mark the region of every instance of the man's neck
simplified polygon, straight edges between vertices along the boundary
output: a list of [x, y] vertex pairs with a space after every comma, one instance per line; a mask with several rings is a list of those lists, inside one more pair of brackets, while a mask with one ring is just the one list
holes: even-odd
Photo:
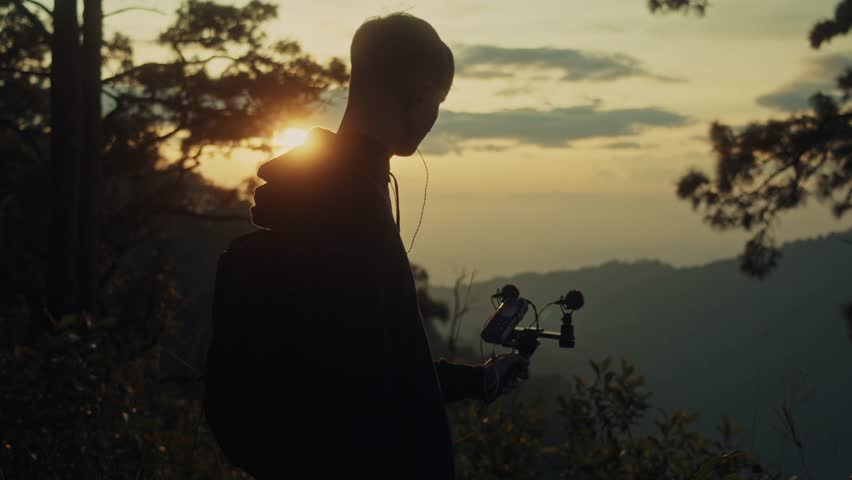
[[341, 135], [360, 135], [368, 137], [384, 147], [386, 154], [386, 160], [392, 156], [387, 139], [388, 135], [385, 134], [384, 130], [378, 126], [374, 119], [370, 119], [363, 115], [358, 115], [355, 110], [348, 107], [336, 132]]

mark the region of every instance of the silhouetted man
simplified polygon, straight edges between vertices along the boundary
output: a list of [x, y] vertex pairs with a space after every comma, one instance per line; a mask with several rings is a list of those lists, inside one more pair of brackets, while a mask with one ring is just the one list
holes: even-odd
[[259, 478], [335, 478], [450, 479], [454, 477], [452, 445], [444, 403], [469, 398], [489, 402], [518, 385], [517, 377], [525, 377], [527, 359], [508, 354], [475, 366], [433, 361], [425, 334], [409, 262], [393, 218], [388, 191], [390, 156], [410, 156], [432, 127], [454, 76], [453, 54], [427, 22], [402, 13], [367, 21], [356, 33], [351, 44], [351, 81], [347, 108], [337, 133], [321, 129], [312, 129], [305, 144], [261, 166], [257, 175], [268, 182], [256, 189], [251, 221], [263, 229], [235, 239], [219, 259], [213, 312], [214, 336], [208, 355], [205, 406], [209, 424], [229, 460]]

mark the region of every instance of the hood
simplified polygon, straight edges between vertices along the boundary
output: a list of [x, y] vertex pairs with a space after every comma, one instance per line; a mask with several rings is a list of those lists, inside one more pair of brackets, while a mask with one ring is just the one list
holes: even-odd
[[369, 191], [374, 191], [378, 186], [386, 195], [389, 178], [389, 155], [382, 144], [368, 136], [354, 133], [338, 134], [325, 129], [315, 128], [310, 131], [305, 143], [261, 165], [258, 171], [258, 177], [267, 182], [254, 190], [254, 205], [251, 210], [252, 223], [260, 227], [273, 230], [284, 230], [320, 224], [325, 220], [337, 218], [343, 208], [350, 208]]

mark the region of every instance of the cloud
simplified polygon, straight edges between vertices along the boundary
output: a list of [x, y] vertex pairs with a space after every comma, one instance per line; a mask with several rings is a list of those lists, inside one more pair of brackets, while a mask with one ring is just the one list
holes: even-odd
[[487, 144], [479, 146], [474, 146], [471, 148], [477, 151], [493, 152], [497, 153], [506, 151], [512, 148], [512, 146], [508, 145]]
[[452, 152], [460, 153], [464, 148], [464, 143], [469, 140], [496, 139], [513, 141], [517, 144], [553, 148], [568, 147], [571, 141], [594, 138], [636, 135], [645, 127], [675, 127], [687, 124], [688, 118], [682, 115], [653, 107], [607, 110], [602, 110], [598, 103], [588, 105], [544, 110], [528, 108], [513, 109], [484, 113], [445, 111], [441, 112], [436, 126], [423, 144], [424, 150], [434, 154], [442, 154]]
[[454, 48], [457, 75], [470, 78], [489, 79], [506, 79], [515, 78], [518, 70], [556, 70], [560, 72], [562, 81], [609, 81], [632, 77], [643, 77], [665, 82], [684, 81], [672, 77], [654, 74], [645, 69], [639, 60], [627, 54], [595, 52], [572, 49], [543, 47], [537, 48], [507, 48], [489, 45], [462, 45]]
[[641, 145], [637, 142], [622, 141], [620, 142], [615, 142], [604, 145], [603, 148], [608, 149], [640, 149]]
[[852, 54], [833, 54], [807, 60], [807, 70], [795, 80], [772, 92], [761, 96], [756, 99], [756, 104], [769, 108], [786, 112], [793, 112], [810, 109], [809, 98], [819, 91], [828, 94], [837, 92], [835, 79], [844, 69], [852, 64]]
[[[689, 121], [688, 117], [663, 109], [652, 107], [605, 110], [601, 99], [591, 98], [584, 105], [551, 109], [524, 108], [501, 110], [493, 112], [461, 112], [449, 110], [441, 110], [436, 124], [421, 146], [422, 152], [437, 155], [453, 152], [459, 154], [467, 149], [478, 151], [499, 153], [515, 148], [519, 145], [530, 145], [548, 148], [568, 148], [571, 141], [595, 138], [627, 137], [638, 134], [645, 127], [676, 127], [686, 125]], [[326, 93], [323, 98], [325, 104], [310, 120], [311, 125], [336, 130], [345, 107], [347, 94], [346, 89], [336, 89]], [[638, 148], [639, 144], [620, 138], [610, 143], [606, 148]]]
[[523, 84], [525, 85], [512, 86], [504, 88], [494, 93], [498, 96], [508, 97], [528, 94], [537, 91], [537, 89], [535, 86], [528, 84]]

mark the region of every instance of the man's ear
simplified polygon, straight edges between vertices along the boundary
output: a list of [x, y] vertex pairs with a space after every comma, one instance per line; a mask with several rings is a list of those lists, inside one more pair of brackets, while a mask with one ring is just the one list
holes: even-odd
[[418, 85], [413, 85], [406, 92], [404, 100], [404, 107], [406, 111], [411, 111], [413, 110], [427, 100], [428, 89], [423, 87], [423, 85], [417, 84]]
[[423, 101], [423, 97], [421, 93], [416, 90], [412, 89], [405, 95], [403, 103], [403, 107], [406, 112], [411, 112]]

